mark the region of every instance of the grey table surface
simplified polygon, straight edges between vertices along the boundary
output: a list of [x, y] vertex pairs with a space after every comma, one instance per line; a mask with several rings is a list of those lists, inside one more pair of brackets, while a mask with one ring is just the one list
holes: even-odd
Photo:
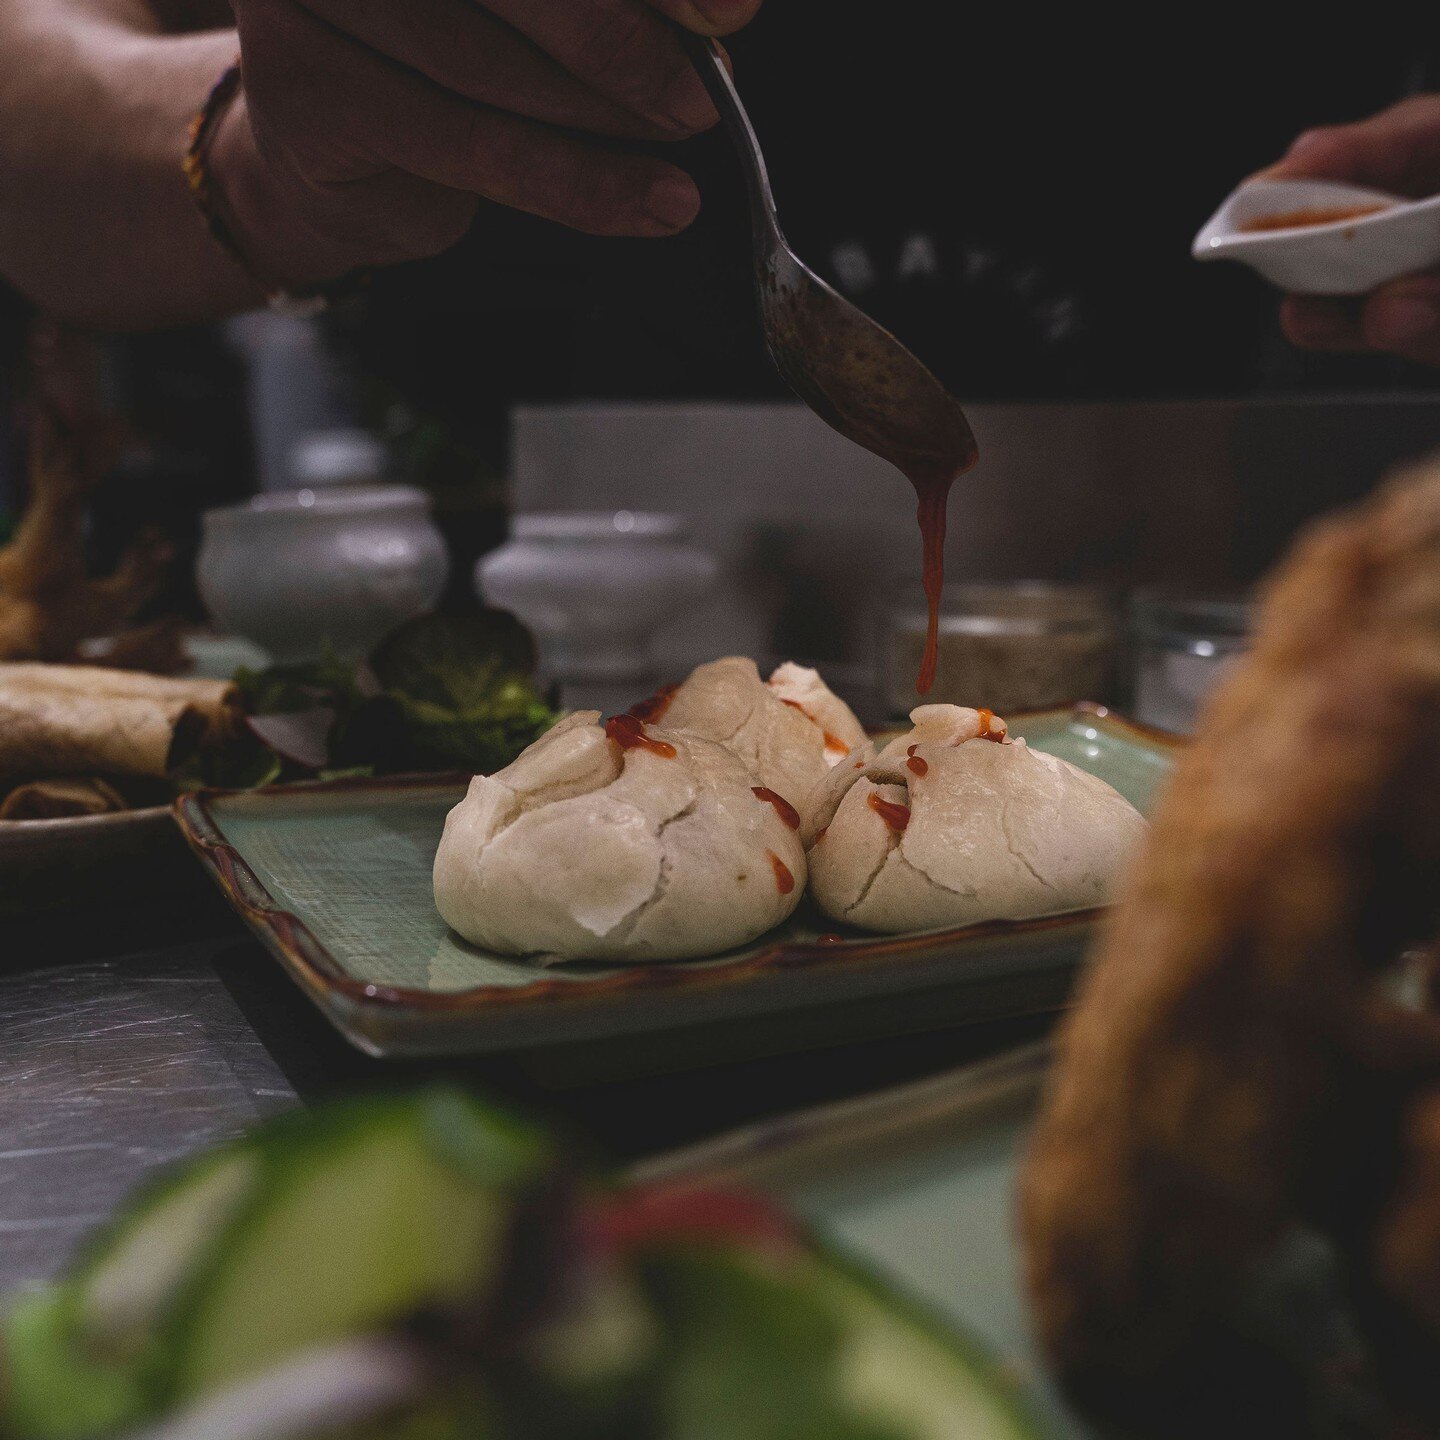
[[1033, 1018], [699, 1066], [680, 1073], [580, 1082], [529, 1056], [427, 1066], [384, 1064], [357, 1055], [319, 1017], [198, 872], [165, 900], [129, 909], [85, 910], [0, 922], [0, 1295], [54, 1275], [79, 1243], [135, 1186], [166, 1165], [243, 1131], [273, 1113], [356, 1087], [382, 1087], [438, 1078], [484, 1089], [560, 1125], [581, 1145], [618, 1158], [632, 1158], [712, 1135], [749, 1120], [914, 1078], [1034, 1037], [1048, 1022]]

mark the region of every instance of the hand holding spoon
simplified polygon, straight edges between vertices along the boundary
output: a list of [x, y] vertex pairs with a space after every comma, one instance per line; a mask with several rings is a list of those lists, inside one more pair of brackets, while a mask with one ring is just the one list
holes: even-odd
[[917, 690], [924, 695], [932, 687], [936, 663], [946, 505], [952, 482], [972, 466], [979, 452], [961, 406], [906, 347], [802, 263], [791, 249], [780, 227], [763, 153], [717, 42], [682, 30], [683, 41], [731, 137], [744, 168], [752, 225], [753, 259], [763, 329], [770, 356], [785, 381], [816, 414], [838, 432], [896, 466], [915, 486], [924, 548], [924, 585], [929, 608], [927, 639]]

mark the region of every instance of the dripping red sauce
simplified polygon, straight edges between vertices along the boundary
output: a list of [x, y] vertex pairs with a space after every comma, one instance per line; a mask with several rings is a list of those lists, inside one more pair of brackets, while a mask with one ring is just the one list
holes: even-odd
[[627, 713], [644, 723], [657, 723], [668, 709], [679, 688], [679, 684], [669, 684], [660, 688], [652, 695], [635, 703]]
[[885, 800], [873, 791], [868, 797], [868, 804], [885, 822], [895, 833], [903, 832], [909, 823], [911, 812], [907, 806]]
[[828, 832], [828, 826], [821, 828], [816, 834], [812, 844], [817, 845], [823, 840]]
[[922, 695], [928, 694], [934, 683], [938, 661], [939, 616], [944, 582], [944, 551], [948, 497], [957, 472], [915, 469], [905, 472], [917, 494], [917, 515], [922, 541], [922, 585], [927, 605], [927, 629], [916, 691]]
[[773, 852], [767, 850], [767, 855], [773, 868], [778, 890], [781, 895], [789, 895], [795, 888], [795, 880], [793, 874], [780, 857]]
[[800, 816], [794, 807], [779, 794], [765, 787], [752, 787], [752, 792], [759, 800], [771, 804], [784, 823], [792, 829], [798, 830], [800, 823]]
[[911, 745], [907, 750], [907, 767], [918, 777], [924, 777], [928, 772], [928, 762], [916, 754], [919, 745]]
[[677, 752], [675, 747], [667, 742], [654, 739], [646, 734], [641, 720], [632, 714], [620, 714], [605, 721], [605, 732], [608, 738], [624, 749], [635, 749], [646, 750], [662, 758], [675, 758]]

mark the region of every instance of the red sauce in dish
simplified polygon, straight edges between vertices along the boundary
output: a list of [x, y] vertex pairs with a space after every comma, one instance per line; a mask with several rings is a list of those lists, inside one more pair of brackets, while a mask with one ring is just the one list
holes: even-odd
[[795, 888], [795, 880], [793, 874], [782, 860], [774, 852], [766, 850], [767, 855], [772, 865], [774, 872], [778, 890], [781, 895], [789, 895]]
[[1242, 233], [1255, 233], [1323, 225], [1361, 218], [1391, 208], [1384, 204], [1363, 204], [1349, 206], [1315, 207], [1257, 217], [1241, 223], [1238, 228]]
[[605, 722], [605, 732], [608, 738], [624, 749], [646, 750], [662, 758], [675, 758], [677, 751], [675, 747], [667, 742], [654, 739], [646, 734], [642, 721], [632, 714], [623, 714], [612, 717]]
[[678, 683], [663, 686], [652, 695], [635, 703], [627, 713], [644, 723], [657, 723], [668, 709], [679, 687]]
[[798, 830], [800, 823], [800, 816], [793, 806], [779, 794], [765, 787], [752, 787], [752, 793], [760, 800], [772, 805], [784, 823], [792, 829]]
[[868, 804], [886, 823], [894, 831], [898, 833], [905, 831], [911, 815], [910, 807], [885, 800], [873, 791], [868, 797]]

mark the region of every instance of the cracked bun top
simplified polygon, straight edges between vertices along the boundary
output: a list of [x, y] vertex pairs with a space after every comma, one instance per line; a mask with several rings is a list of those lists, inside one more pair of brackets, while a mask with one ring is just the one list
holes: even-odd
[[656, 718], [668, 728], [718, 741], [740, 757], [760, 785], [771, 789], [799, 808], [817, 783], [854, 748], [867, 745], [865, 731], [847, 705], [827, 687], [816, 671], [789, 662], [779, 666], [767, 682], [762, 681], [753, 659], [729, 656], [700, 666], [671, 694]]
[[436, 907], [451, 928], [476, 945], [503, 953], [570, 959], [649, 961], [713, 954], [745, 944], [789, 916], [805, 888], [806, 865], [793, 811], [780, 795], [764, 794], [744, 762], [727, 748], [702, 736], [620, 715], [602, 725], [598, 711], [568, 715], [496, 775], [474, 777], [464, 800], [449, 813], [434, 865]]
[[809, 795], [802, 818], [813, 898], [832, 919], [885, 933], [963, 925], [990, 919], [1018, 919], [1109, 903], [1119, 874], [1148, 828], [1135, 808], [1102, 780], [1009, 736], [1004, 722], [988, 712], [947, 705], [922, 705], [910, 713], [914, 729], [868, 760], [859, 754], [834, 771]]

